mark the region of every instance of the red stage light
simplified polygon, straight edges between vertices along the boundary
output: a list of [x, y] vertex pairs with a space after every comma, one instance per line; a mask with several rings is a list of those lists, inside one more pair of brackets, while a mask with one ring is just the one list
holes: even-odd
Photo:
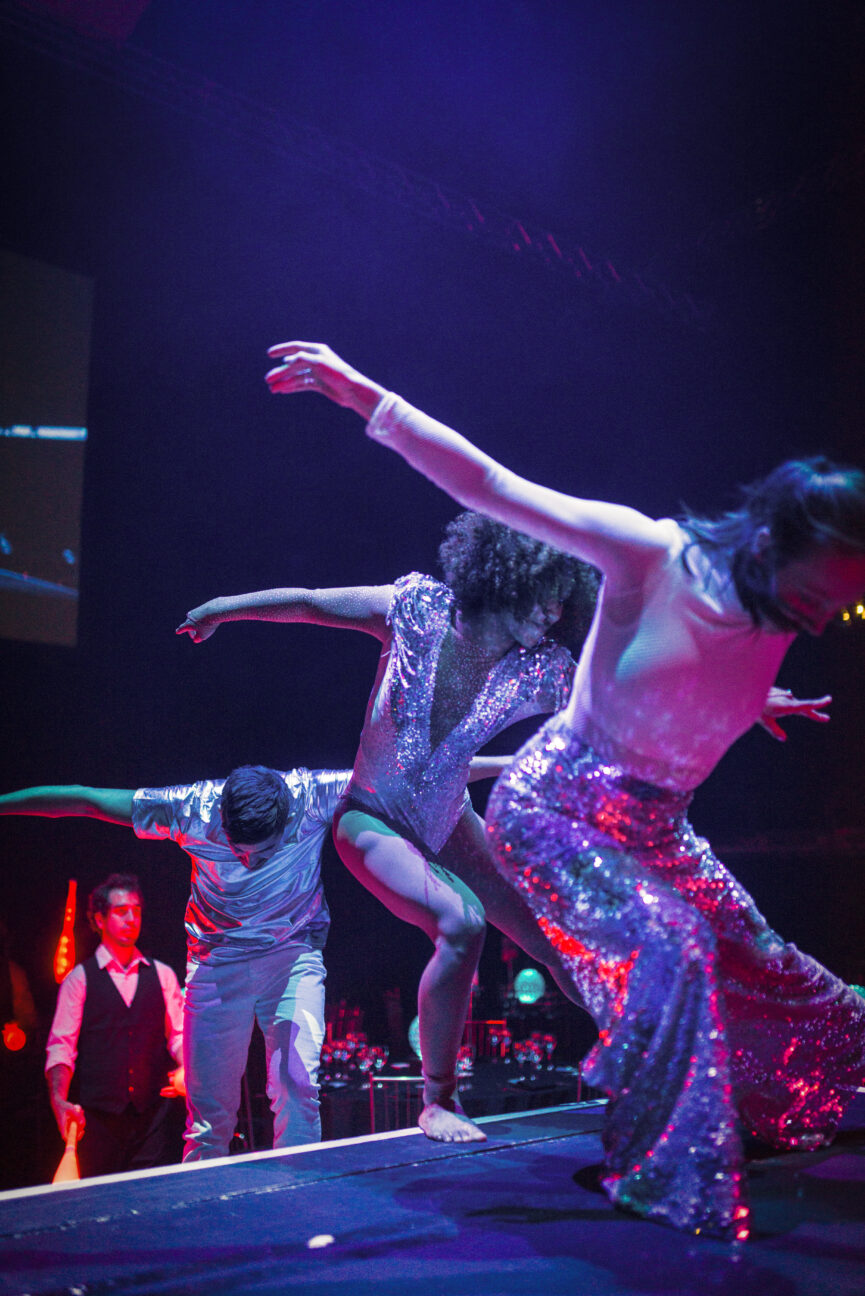
[[75, 950], [74, 929], [77, 893], [77, 882], [74, 878], [69, 880], [62, 931], [56, 949], [54, 959], [54, 972], [55, 980], [59, 985], [75, 964]]
[[3, 1042], [6, 1048], [10, 1051], [20, 1051], [25, 1046], [27, 1038], [25, 1033], [17, 1022], [13, 1020], [4, 1024], [3, 1029]]

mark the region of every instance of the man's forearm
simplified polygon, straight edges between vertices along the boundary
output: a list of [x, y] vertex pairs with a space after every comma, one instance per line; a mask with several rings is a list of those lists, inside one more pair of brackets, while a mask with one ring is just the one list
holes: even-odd
[[23, 789], [0, 796], [0, 814], [23, 814], [56, 817], [93, 814], [92, 807], [87, 798], [87, 789], [78, 785], [45, 785]]
[[59, 1103], [65, 1103], [68, 1099], [69, 1090], [74, 1069], [65, 1063], [58, 1063], [46, 1070], [46, 1080], [52, 1107]]
[[66, 1064], [59, 1063], [49, 1068], [46, 1072], [50, 1103], [61, 1137], [65, 1139], [68, 1137], [70, 1121], [76, 1121], [78, 1129], [78, 1138], [83, 1133], [86, 1126], [86, 1115], [80, 1104], [69, 1102], [68, 1095], [73, 1069]]
[[82, 816], [96, 818], [111, 822], [127, 825], [131, 822], [134, 791], [127, 789], [95, 788], [78, 785], [42, 785], [0, 795], [0, 814], [23, 814], [50, 817]]

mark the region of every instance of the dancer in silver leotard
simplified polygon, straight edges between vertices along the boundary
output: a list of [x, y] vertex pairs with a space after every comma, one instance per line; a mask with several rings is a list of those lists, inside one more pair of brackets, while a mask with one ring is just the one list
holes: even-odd
[[452, 523], [441, 551], [448, 586], [416, 573], [386, 587], [318, 591], [282, 589], [218, 599], [193, 610], [179, 629], [200, 642], [224, 620], [261, 619], [314, 622], [366, 630], [381, 639], [382, 651], [351, 783], [334, 821], [337, 849], [352, 873], [396, 915], [422, 928], [436, 947], [420, 983], [419, 1011], [425, 1085], [421, 1126], [430, 1137], [444, 1141], [473, 1141], [484, 1136], [457, 1108], [454, 1069], [484, 931], [484, 913], [511, 938], [547, 965], [565, 992], [580, 1003], [570, 969], [540, 933], [522, 896], [500, 878], [491, 860], [481, 824], [468, 799], [465, 786], [470, 777], [498, 772], [505, 758], [472, 758], [490, 738], [519, 719], [555, 710], [566, 701], [575, 666], [569, 651], [544, 636], [560, 616], [565, 595], [581, 604], [586, 625], [596, 589], [594, 574], [584, 565], [480, 515], [466, 513]]

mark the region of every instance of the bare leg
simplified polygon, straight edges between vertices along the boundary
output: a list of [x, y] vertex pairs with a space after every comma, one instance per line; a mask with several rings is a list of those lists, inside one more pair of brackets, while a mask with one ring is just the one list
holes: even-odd
[[572, 971], [563, 961], [539, 926], [523, 894], [497, 870], [488, 842], [484, 823], [474, 810], [466, 808], [444, 847], [438, 852], [438, 859], [472, 889], [481, 901], [488, 920], [533, 959], [546, 967], [565, 996], [574, 1004], [585, 1011], [584, 1001], [574, 980]]
[[334, 819], [334, 837], [340, 856], [353, 875], [396, 916], [424, 930], [436, 947], [421, 979], [419, 991], [419, 1025], [424, 1074], [424, 1108], [418, 1123], [430, 1139], [447, 1142], [485, 1141], [484, 1133], [456, 1109], [455, 1097], [455, 1064], [467, 1014], [471, 987], [486, 932], [482, 906], [468, 887], [439, 864], [429, 860], [413, 845], [370, 814], [350, 808]]

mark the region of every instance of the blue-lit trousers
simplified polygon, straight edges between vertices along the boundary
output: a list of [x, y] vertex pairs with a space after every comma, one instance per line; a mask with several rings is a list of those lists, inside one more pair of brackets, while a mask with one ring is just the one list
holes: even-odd
[[183, 1054], [187, 1089], [187, 1115], [184, 1162], [227, 1155], [234, 1131], [253, 1024], [257, 1021], [264, 1035], [267, 1070], [267, 1092], [274, 1119], [274, 1146], [282, 1148], [321, 1140], [318, 1079], [319, 1062], [324, 1033], [324, 966], [321, 951], [303, 942], [291, 942], [244, 960], [189, 964], [185, 994]]

